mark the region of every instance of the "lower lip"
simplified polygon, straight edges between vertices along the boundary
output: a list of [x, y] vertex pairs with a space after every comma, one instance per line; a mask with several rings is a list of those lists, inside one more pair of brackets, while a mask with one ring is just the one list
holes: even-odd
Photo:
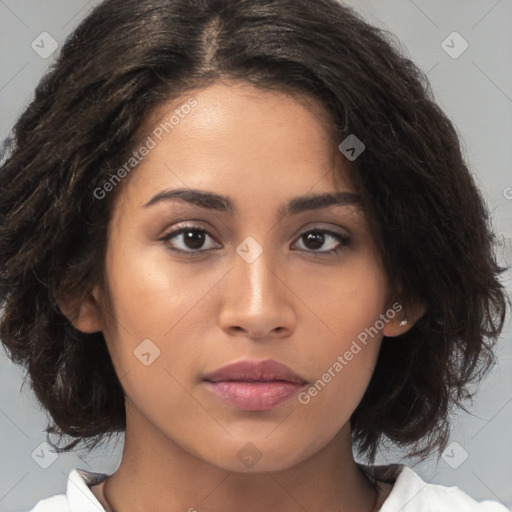
[[236, 381], [224, 381], [214, 382], [206, 381], [209, 388], [214, 394], [230, 405], [239, 409], [253, 411], [261, 411], [274, 409], [294, 396], [305, 385], [284, 381], [272, 381], [258, 382]]

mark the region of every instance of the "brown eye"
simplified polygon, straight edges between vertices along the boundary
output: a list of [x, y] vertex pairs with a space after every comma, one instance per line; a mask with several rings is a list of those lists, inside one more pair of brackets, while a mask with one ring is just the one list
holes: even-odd
[[204, 243], [205, 239], [205, 233], [198, 230], [192, 230], [188, 229], [181, 232], [184, 236], [183, 240], [186, 247], [193, 250], [196, 249], [200, 249]]
[[311, 232], [304, 235], [303, 236], [304, 241], [306, 246], [310, 249], [316, 250], [321, 248], [325, 242], [325, 234], [320, 232]]
[[[305, 247], [305, 249], [298, 249], [300, 250], [312, 252], [316, 252], [320, 254], [329, 254], [338, 253], [344, 249], [350, 243], [350, 239], [344, 235], [327, 230], [316, 229], [303, 233], [298, 240], [302, 240]], [[318, 250], [327, 245], [327, 250]]]
[[204, 229], [197, 226], [190, 226], [188, 227], [182, 227], [167, 234], [159, 240], [165, 241], [167, 246], [173, 251], [187, 253], [195, 253], [204, 252], [215, 247], [208, 247], [204, 248], [205, 243], [209, 238], [213, 239], [212, 235]]

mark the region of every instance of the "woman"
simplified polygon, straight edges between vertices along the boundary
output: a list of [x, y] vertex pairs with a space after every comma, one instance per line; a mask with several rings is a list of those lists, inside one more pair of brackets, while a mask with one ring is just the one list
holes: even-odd
[[72, 450], [80, 441], [91, 447], [114, 432], [126, 432], [121, 466], [110, 476], [77, 470], [70, 474], [67, 493], [39, 502], [34, 512], [68, 510], [341, 511], [506, 510], [496, 502], [478, 503], [458, 489], [426, 484], [408, 467], [357, 465], [353, 448], [373, 463], [379, 443], [387, 438], [421, 457], [445, 447], [449, 432], [448, 413], [471, 395], [468, 386], [482, 377], [493, 361], [493, 345], [502, 329], [507, 302], [498, 276], [486, 208], [463, 159], [453, 125], [432, 100], [424, 77], [415, 65], [397, 52], [384, 34], [335, 1], [107, 0], [97, 7], [67, 41], [55, 66], [37, 87], [35, 99], [17, 122], [0, 174], [1, 338], [14, 361], [27, 367], [35, 393], [54, 421], [47, 431], [75, 439], [60, 450]]

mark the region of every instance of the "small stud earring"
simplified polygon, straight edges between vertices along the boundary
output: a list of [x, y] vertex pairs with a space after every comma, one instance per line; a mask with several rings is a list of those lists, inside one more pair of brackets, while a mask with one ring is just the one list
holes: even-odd
[[407, 318], [403, 318], [405, 319], [401, 321], [399, 325], [401, 326], [399, 327], [405, 327], [403, 326], [407, 325], [408, 321]]

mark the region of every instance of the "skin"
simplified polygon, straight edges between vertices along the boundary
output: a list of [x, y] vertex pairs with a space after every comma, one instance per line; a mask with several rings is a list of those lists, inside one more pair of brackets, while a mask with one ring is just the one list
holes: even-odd
[[[398, 325], [405, 315], [399, 313], [306, 405], [293, 398], [270, 411], [243, 411], [226, 404], [210, 392], [202, 380], [205, 374], [237, 360], [271, 358], [284, 363], [312, 384], [320, 378], [366, 327], [372, 326], [396, 299], [389, 294], [389, 284], [363, 211], [357, 204], [337, 205], [277, 218], [278, 209], [295, 196], [342, 191], [356, 193], [329, 114], [316, 101], [254, 88], [246, 83], [213, 84], [163, 107], [148, 122], [153, 127], [193, 96], [199, 104], [170, 131], [123, 182], [109, 228], [106, 271], [110, 308], [106, 305], [106, 292], [97, 285], [81, 304], [74, 325], [84, 332], [102, 331], [126, 396], [127, 424], [124, 450], [119, 470], [91, 490], [107, 510], [197, 511], [222, 512], [274, 510], [286, 511], [370, 511], [375, 503], [375, 491], [355, 464], [352, 453], [349, 418], [364, 394], [374, 369], [383, 334], [395, 337], [410, 328], [421, 313], [407, 308], [408, 326]], [[207, 209], [178, 200], [163, 201], [144, 207], [157, 193], [174, 188], [200, 189], [230, 197], [236, 205], [236, 215]], [[197, 226], [208, 231], [202, 248], [189, 248], [181, 235], [163, 242], [161, 237], [183, 226]], [[142, 340], [150, 338], [161, 354], [147, 367], [133, 355]], [[247, 236], [253, 237], [264, 251], [249, 264], [235, 250]], [[345, 246], [329, 235], [315, 245], [301, 235], [314, 228], [331, 230], [351, 239]], [[262, 457], [253, 467], [246, 467], [236, 454], [250, 442]], [[191, 251], [205, 250], [198, 256], [173, 252], [170, 247]], [[338, 255], [327, 251], [339, 247]]]

